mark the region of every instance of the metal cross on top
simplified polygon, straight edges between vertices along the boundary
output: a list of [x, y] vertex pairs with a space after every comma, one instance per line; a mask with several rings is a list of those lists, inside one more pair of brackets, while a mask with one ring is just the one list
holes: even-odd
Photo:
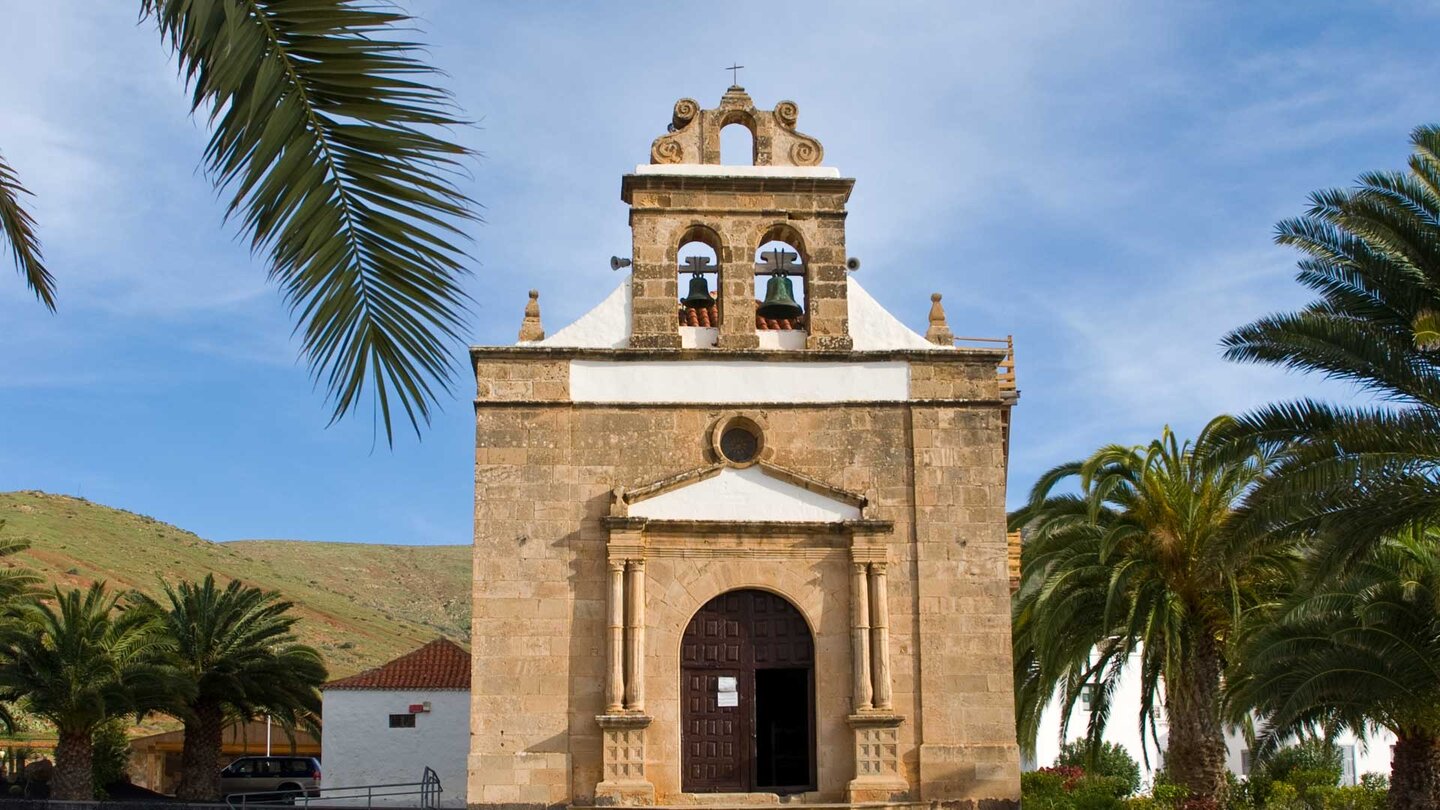
[[746, 66], [741, 66], [737, 64], [731, 64], [733, 65], [724, 69], [732, 70], [732, 84], [738, 86], [738, 70], [743, 68]]
[[776, 248], [765, 252], [762, 256], [762, 261], [756, 265], [756, 273], [760, 275], [778, 275], [783, 276], [801, 273], [801, 269], [791, 263], [799, 257], [797, 253]]
[[688, 270], [697, 276], [715, 269], [710, 263], [709, 258], [704, 256], [690, 256], [685, 259]]

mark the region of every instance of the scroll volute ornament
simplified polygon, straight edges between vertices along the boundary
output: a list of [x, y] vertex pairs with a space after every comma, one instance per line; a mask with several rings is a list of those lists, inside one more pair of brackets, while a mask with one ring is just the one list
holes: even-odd
[[697, 162], [700, 155], [699, 141], [700, 137], [699, 127], [692, 125], [700, 111], [698, 102], [688, 98], [683, 98], [676, 102], [669, 127], [669, 134], [657, 138], [652, 144], [651, 157], [651, 164], [665, 164]]
[[706, 163], [706, 135], [711, 139], [710, 150], [718, 155], [719, 132], [725, 122], [734, 120], [735, 110], [744, 110], [751, 122], [757, 157], [756, 165], [799, 166], [816, 166], [822, 163], [824, 152], [819, 140], [797, 131], [798, 105], [792, 101], [781, 101], [773, 111], [762, 111], [755, 108], [744, 91], [733, 87], [717, 109], [700, 109], [697, 101], [688, 98], [680, 99], [675, 105], [669, 132], [653, 141], [651, 152], [651, 164]]
[[774, 161], [777, 165], [814, 166], [820, 165], [823, 159], [823, 148], [817, 139], [799, 132], [796, 128], [798, 121], [798, 105], [791, 101], [786, 100], [778, 103], [772, 115], [776, 126], [772, 138]]

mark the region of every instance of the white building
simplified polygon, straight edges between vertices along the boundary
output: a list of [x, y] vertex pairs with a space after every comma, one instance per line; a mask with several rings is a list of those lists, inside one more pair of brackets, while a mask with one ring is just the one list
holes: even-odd
[[[1152, 782], [1155, 772], [1163, 766], [1163, 748], [1168, 740], [1168, 727], [1162, 707], [1158, 707], [1156, 730], [1162, 751], [1157, 752], [1155, 744], [1146, 733], [1149, 755], [1148, 768], [1141, 749], [1141, 733], [1138, 721], [1141, 694], [1139, 655], [1134, 654], [1112, 699], [1112, 707], [1104, 739], [1124, 747], [1140, 765], [1143, 783]], [[1036, 742], [1036, 756], [1023, 758], [1022, 767], [1026, 771], [1053, 765], [1064, 742], [1085, 736], [1090, 718], [1087, 701], [1082, 697], [1073, 710], [1065, 737], [1061, 739], [1061, 702], [1056, 696], [1045, 709]], [[1388, 775], [1390, 770], [1391, 747], [1395, 742], [1394, 736], [1385, 730], [1365, 741], [1359, 741], [1351, 733], [1342, 734], [1336, 741], [1342, 756], [1342, 784], [1355, 784], [1361, 774], [1376, 772]], [[1226, 736], [1228, 769], [1238, 776], [1248, 776], [1250, 768], [1250, 752], [1243, 734], [1236, 730], [1228, 730]]]
[[[322, 782], [326, 797], [354, 794], [334, 789], [360, 786], [419, 782], [426, 767], [433, 769], [441, 780], [441, 806], [465, 807], [469, 728], [471, 653], [444, 637], [376, 668], [326, 684], [323, 688]], [[375, 804], [417, 805], [418, 795], [376, 799]]]

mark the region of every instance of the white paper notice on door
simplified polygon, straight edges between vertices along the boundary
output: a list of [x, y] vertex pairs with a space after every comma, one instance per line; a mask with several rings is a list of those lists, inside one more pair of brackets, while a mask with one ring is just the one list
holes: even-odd
[[736, 677], [719, 676], [717, 680], [717, 707], [738, 707], [738, 685]]

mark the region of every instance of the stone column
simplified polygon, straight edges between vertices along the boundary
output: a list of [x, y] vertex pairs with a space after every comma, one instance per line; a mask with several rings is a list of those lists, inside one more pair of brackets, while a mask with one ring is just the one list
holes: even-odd
[[623, 710], [625, 671], [624, 628], [625, 615], [624, 586], [625, 560], [611, 559], [608, 564], [608, 623], [606, 645], [607, 677], [606, 686], [606, 714], [614, 714]]
[[892, 708], [891, 683], [888, 636], [888, 611], [886, 563], [873, 561], [870, 565], [871, 631], [872, 658], [873, 662], [874, 709], [887, 711]]
[[628, 604], [626, 614], [627, 620], [625, 682], [625, 709], [635, 712], [642, 712], [644, 708], [644, 678], [643, 663], [644, 649], [645, 605], [644, 584], [645, 572], [643, 559], [628, 560], [626, 594]]
[[852, 585], [851, 600], [852, 606], [853, 670], [853, 705], [856, 712], [870, 710], [872, 703], [872, 694], [870, 664], [870, 627], [867, 564], [855, 561], [852, 565]]

